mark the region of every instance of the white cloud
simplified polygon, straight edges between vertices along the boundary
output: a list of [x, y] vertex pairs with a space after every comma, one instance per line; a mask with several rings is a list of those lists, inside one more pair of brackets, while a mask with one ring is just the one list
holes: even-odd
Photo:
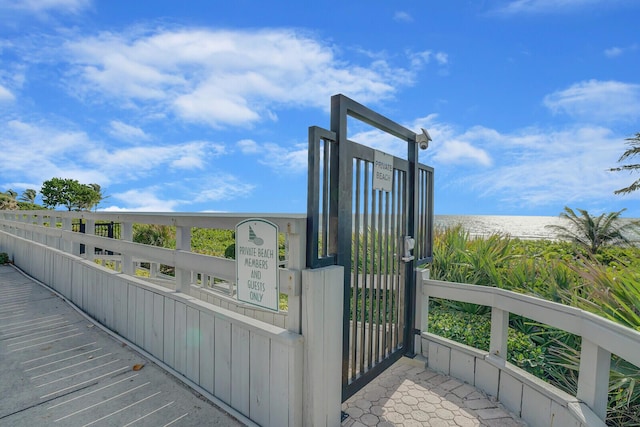
[[259, 152], [259, 148], [258, 144], [254, 141], [249, 139], [244, 139], [237, 142], [237, 145], [240, 149], [243, 154], [254, 154]]
[[488, 153], [484, 150], [474, 146], [470, 143], [466, 141], [456, 140], [450, 140], [442, 143], [441, 147], [435, 153], [433, 157], [434, 160], [440, 163], [446, 164], [461, 163], [473, 163], [485, 166], [491, 166], [492, 160]]
[[308, 144], [296, 144], [291, 147], [286, 147], [270, 142], [260, 144], [252, 140], [239, 140], [237, 145], [243, 154], [258, 156], [258, 162], [278, 172], [291, 173], [299, 173], [307, 170], [308, 164]]
[[211, 143], [207, 141], [194, 141], [185, 144], [181, 144], [176, 156], [176, 159], [171, 162], [171, 166], [178, 169], [192, 170], [195, 169], [202, 169], [205, 167], [205, 163], [213, 158], [226, 154], [226, 150], [225, 146], [221, 144]]
[[110, 124], [109, 134], [115, 138], [125, 141], [135, 142], [146, 141], [150, 139], [150, 136], [145, 133], [142, 129], [134, 126], [129, 125], [120, 121], [111, 121]]
[[437, 62], [441, 65], [446, 65], [448, 62], [448, 56], [446, 53], [442, 52], [436, 52], [434, 56]]
[[83, 132], [62, 129], [43, 123], [29, 123], [13, 120], [0, 125], [0, 144], [3, 148], [3, 154], [0, 158], [0, 170], [9, 175], [17, 174], [36, 182], [42, 182], [55, 176], [76, 179], [84, 183], [96, 182], [103, 186], [128, 180], [136, 180], [162, 171], [170, 172], [174, 170], [203, 170], [213, 159], [226, 154], [225, 145], [207, 141], [194, 141], [163, 145], [138, 145], [130, 147], [107, 146], [93, 140]]
[[166, 165], [178, 169], [203, 169], [205, 160], [224, 154], [224, 147], [219, 144], [204, 141], [191, 142], [161, 146], [139, 146], [124, 148], [110, 148], [98, 147], [87, 152], [86, 156], [87, 162], [113, 176], [117, 176], [121, 179], [136, 179], [156, 171], [161, 167]]
[[[108, 178], [103, 172], [92, 167], [84, 167], [83, 162], [84, 153], [96, 148], [96, 144], [83, 132], [72, 130], [60, 129], [46, 124], [38, 123], [33, 124], [17, 120], [9, 120], [0, 127], [0, 144], [3, 148], [3, 154], [0, 158], [0, 170], [7, 174], [22, 176], [32, 181], [42, 182], [55, 176], [60, 177], [77, 179], [83, 183], [98, 182], [102, 184], [108, 182]], [[82, 150], [77, 149], [82, 146]]]
[[579, 9], [592, 5], [603, 4], [610, 4], [619, 0], [514, 0], [495, 10], [499, 13], [508, 15], [517, 14], [555, 13]]
[[394, 15], [393, 19], [398, 22], [403, 22], [408, 23], [413, 22], [413, 18], [409, 13], [402, 11], [398, 11], [394, 13]]
[[213, 176], [205, 177], [198, 181], [198, 190], [194, 197], [194, 202], [213, 202], [246, 197], [251, 194], [255, 187], [253, 184], [244, 183], [240, 181], [234, 176], [222, 173]]
[[604, 54], [606, 56], [609, 58], [613, 58], [618, 57], [628, 52], [634, 51], [638, 49], [638, 45], [636, 44], [632, 44], [632, 45], [625, 47], [620, 47], [616, 46], [609, 48], [605, 49]]
[[59, 12], [76, 14], [84, 10], [90, 6], [92, 2], [91, 0], [0, 0], [0, 9], [9, 9], [23, 11], [38, 14], [50, 11], [59, 11]]
[[443, 52], [434, 52], [430, 50], [426, 50], [419, 52], [410, 52], [406, 53], [411, 61], [412, 67], [416, 68], [420, 68], [426, 64], [429, 64], [432, 60], [436, 61], [438, 65], [442, 66], [447, 65], [449, 60], [447, 54]]
[[[230, 125], [238, 126], [255, 123], [261, 120], [275, 120], [274, 108], [282, 106], [309, 106], [327, 109], [327, 98], [336, 93], [342, 93], [369, 104], [392, 97], [399, 86], [411, 85], [413, 77], [413, 70], [394, 67], [381, 58], [367, 64], [349, 63], [339, 58], [334, 48], [305, 34], [291, 30], [271, 30], [249, 31], [176, 29], [122, 34], [104, 33], [97, 36], [68, 42], [65, 46], [65, 53], [71, 67], [68, 85], [82, 96], [98, 93], [106, 95], [115, 102], [144, 107], [173, 114], [184, 120], [202, 123], [215, 127]], [[436, 61], [442, 62], [447, 56], [436, 56]]]
[[623, 49], [618, 47], [611, 47], [613, 48], [609, 48], [604, 51], [605, 56], [610, 57], [615, 57], [619, 56], [623, 53]]
[[15, 97], [11, 91], [10, 91], [5, 87], [1, 85], [0, 86], [0, 102], [4, 102], [11, 101], [15, 100]]
[[634, 84], [615, 81], [606, 81], [590, 80], [577, 83], [566, 89], [552, 93], [544, 98], [544, 104], [554, 113], [563, 113], [580, 120], [599, 121], [609, 122], [623, 120], [636, 119], [640, 114], [640, 84]]
[[154, 186], [146, 189], [134, 189], [124, 192], [111, 195], [112, 198], [122, 201], [125, 207], [113, 205], [100, 210], [106, 211], [127, 211], [150, 212], [172, 212], [181, 202], [178, 200], [164, 200], [158, 197], [156, 193], [160, 190]]
[[[625, 185], [625, 177], [608, 172], [608, 168], [615, 166], [617, 159], [623, 149], [622, 138], [615, 135], [607, 128], [592, 126], [583, 126], [564, 130], [548, 131], [529, 129], [513, 134], [501, 134], [493, 130], [485, 135], [496, 134], [490, 147], [486, 147], [489, 153], [495, 154], [493, 168], [466, 173], [457, 169], [452, 169], [450, 175], [458, 174], [458, 185], [462, 185], [489, 197], [495, 197], [502, 202], [512, 206], [528, 207], [558, 205], [589, 201], [601, 201], [615, 198], [613, 191]], [[438, 163], [438, 153], [432, 159]], [[439, 170], [445, 169], [447, 165], [442, 165]]]
[[[246, 197], [254, 190], [255, 186], [242, 182], [235, 176], [218, 171], [215, 175], [200, 175], [196, 178], [185, 178], [178, 182], [171, 182], [157, 183], [156, 185], [141, 189], [134, 189], [112, 195], [112, 198], [121, 202], [120, 204], [107, 207], [105, 211], [133, 211], [162, 212], [188, 209], [189, 206], [195, 203], [226, 201]], [[166, 194], [171, 194], [171, 198], [167, 198]]]

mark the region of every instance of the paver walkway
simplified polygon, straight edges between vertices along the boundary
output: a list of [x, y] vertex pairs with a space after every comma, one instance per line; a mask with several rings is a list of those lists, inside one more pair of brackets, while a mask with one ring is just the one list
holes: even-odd
[[349, 417], [342, 423], [343, 427], [382, 426], [420, 426], [443, 427], [455, 426], [462, 427], [482, 426], [493, 427], [516, 427], [527, 426], [524, 422], [511, 414], [500, 404], [472, 386], [445, 375], [439, 374], [425, 367], [425, 360], [402, 358], [376, 379], [354, 395], [343, 404], [343, 410]]

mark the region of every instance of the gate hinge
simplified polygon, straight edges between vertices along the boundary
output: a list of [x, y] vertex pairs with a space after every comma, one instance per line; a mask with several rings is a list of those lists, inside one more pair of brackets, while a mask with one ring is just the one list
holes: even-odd
[[414, 335], [421, 335], [422, 331], [420, 329], [414, 328], [414, 332], [413, 330]]

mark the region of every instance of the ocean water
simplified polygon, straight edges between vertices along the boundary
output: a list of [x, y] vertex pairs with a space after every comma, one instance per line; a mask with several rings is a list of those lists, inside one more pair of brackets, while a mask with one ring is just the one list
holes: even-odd
[[[460, 225], [473, 236], [486, 236], [497, 233], [508, 235], [514, 238], [527, 239], [550, 239], [552, 240], [556, 238], [554, 230], [547, 228], [548, 225], [554, 225], [569, 226], [570, 222], [557, 216], [513, 216], [469, 215], [435, 215], [434, 222], [434, 227], [448, 227]], [[632, 232], [628, 237], [635, 241], [640, 241], [640, 235]], [[637, 218], [621, 218], [622, 222], [638, 220]]]
[[486, 236], [497, 233], [508, 235], [514, 238], [527, 239], [555, 239], [555, 232], [545, 226], [549, 225], [561, 225], [566, 226], [568, 223], [557, 216], [507, 216], [475, 215], [435, 215], [434, 222], [434, 227], [449, 227], [460, 225], [473, 236]]

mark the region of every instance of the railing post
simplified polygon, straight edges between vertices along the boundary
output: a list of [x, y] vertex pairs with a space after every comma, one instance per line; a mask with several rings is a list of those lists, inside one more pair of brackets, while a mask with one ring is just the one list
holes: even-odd
[[[61, 244], [60, 240], [56, 237], [52, 237], [51, 239], [46, 238], [46, 242], [48, 246], [49, 245], [49, 241], [54, 242], [54, 247], [58, 249], [61, 249]], [[56, 228], [57, 226], [57, 217], [53, 215], [49, 215], [48, 227], [51, 228]]]
[[[306, 261], [306, 237], [305, 230], [300, 230], [290, 224], [287, 231], [288, 243], [288, 259], [287, 268], [299, 274], [304, 268]], [[297, 296], [294, 291], [294, 295], [288, 295], [287, 329], [297, 334], [301, 333], [301, 321], [302, 299], [299, 291]]]
[[[27, 230], [22, 229], [18, 231], [18, 236], [19, 236], [26, 239], [31, 239], [31, 236], [29, 235]], [[18, 221], [21, 222], [25, 223], [29, 223], [30, 217], [30, 215], [18, 215]]]
[[600, 419], [605, 420], [607, 411], [609, 379], [610, 369], [611, 353], [594, 343], [583, 337], [581, 346], [580, 363], [578, 382], [578, 388], [576, 397], [586, 403]]
[[[130, 254], [122, 253], [122, 273], [129, 275], [135, 275], [135, 267], [133, 262], [133, 258]], [[123, 222], [121, 225], [121, 240], [129, 242], [133, 242], [133, 223], [129, 222]]]
[[424, 281], [429, 279], [430, 275], [430, 269], [416, 269], [416, 280], [415, 321], [415, 329], [420, 332], [414, 335], [414, 352], [417, 354], [422, 354], [422, 332], [426, 332], [428, 329], [429, 300], [428, 295], [424, 290]]
[[507, 347], [509, 312], [492, 306], [491, 319], [490, 353], [496, 355], [505, 360], [507, 359]]
[[[176, 251], [191, 252], [191, 226], [176, 226]], [[177, 291], [190, 295], [191, 275], [191, 271], [180, 268], [175, 264], [176, 290]]]
[[[73, 238], [69, 239], [64, 238], [63, 241], [63, 251], [70, 253], [74, 255], [79, 255], [79, 244], [75, 243]], [[72, 224], [72, 218], [65, 216], [62, 220], [62, 226], [63, 230], [69, 233], [72, 233], [73, 229]], [[73, 235], [69, 234], [67, 235]]]
[[[95, 235], [95, 225], [96, 221], [93, 219], [87, 219], [85, 222], [85, 235]], [[95, 260], [95, 246], [87, 244], [85, 244], [85, 255], [86, 259], [91, 260]]]
[[[45, 233], [42, 233], [38, 232], [37, 235], [37, 239], [35, 235], [33, 240], [46, 245], [47, 243], [47, 238]], [[37, 215], [37, 225], [41, 227], [44, 227], [44, 215]]]

